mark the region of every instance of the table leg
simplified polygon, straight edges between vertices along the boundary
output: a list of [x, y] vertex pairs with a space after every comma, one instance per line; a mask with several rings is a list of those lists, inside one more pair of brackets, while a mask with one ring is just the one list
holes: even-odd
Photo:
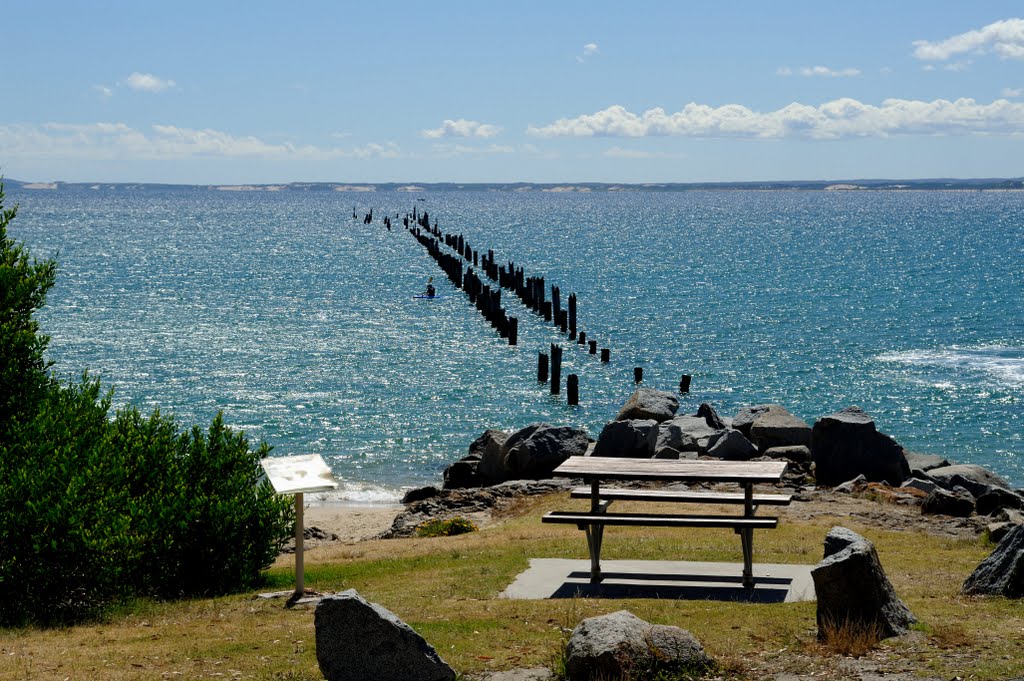
[[[600, 555], [604, 529], [604, 525], [587, 525], [586, 534], [591, 563], [591, 583], [599, 583], [602, 578], [600, 566]], [[605, 513], [607, 506], [601, 503], [600, 496], [600, 481], [594, 478], [591, 482], [591, 513]]]
[[[752, 571], [752, 552], [753, 530], [749, 528], [740, 530], [744, 564], [743, 567], [743, 578], [742, 582], [744, 587], [749, 589], [754, 587], [754, 581]], [[753, 484], [748, 482], [744, 484], [744, 517], [748, 518], [752, 518], [754, 514], [753, 497]]]

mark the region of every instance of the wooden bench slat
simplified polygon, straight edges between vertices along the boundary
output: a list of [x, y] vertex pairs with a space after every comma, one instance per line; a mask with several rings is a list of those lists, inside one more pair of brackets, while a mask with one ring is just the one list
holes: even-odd
[[587, 525], [653, 526], [672, 527], [714, 527], [744, 529], [775, 529], [779, 518], [771, 517], [748, 518], [733, 516], [714, 516], [624, 513], [597, 513], [553, 511], [542, 516], [542, 522]]
[[[602, 488], [599, 492], [599, 499], [704, 503], [739, 504], [745, 503], [744, 493], [725, 493], [700, 491], [657, 490]], [[793, 495], [776, 494], [753, 494], [753, 501], [754, 505], [790, 505]], [[571, 491], [571, 498], [591, 498], [591, 492], [590, 487], [578, 487]]]

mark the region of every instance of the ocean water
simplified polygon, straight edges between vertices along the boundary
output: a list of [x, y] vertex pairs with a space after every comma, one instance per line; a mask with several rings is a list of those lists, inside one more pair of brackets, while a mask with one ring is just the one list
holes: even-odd
[[[218, 410], [253, 440], [266, 440], [278, 455], [320, 453], [342, 482], [341, 498], [368, 503], [394, 501], [405, 487], [438, 482], [444, 466], [463, 455], [470, 442], [487, 428], [514, 429], [539, 422], [585, 427], [594, 437], [635, 389], [632, 368], [643, 366], [645, 386], [675, 391], [682, 373], [694, 376], [681, 412], [709, 401], [723, 416], [754, 403], [779, 402], [808, 422], [853, 404], [869, 411], [880, 428], [909, 449], [989, 466], [1018, 486], [1024, 486], [1024, 194], [990, 192], [422, 192], [221, 192], [196, 187], [8, 192], [8, 202], [21, 205], [10, 232], [40, 256], [59, 260], [58, 281], [41, 316], [57, 374], [74, 380], [86, 368], [115, 390], [115, 402], [174, 414], [183, 425], [206, 424]], [[448, 281], [398, 219], [389, 233], [380, 221], [415, 207], [503, 263], [509, 260], [579, 298], [579, 328], [612, 352], [604, 365], [503, 293], [503, 303], [520, 321], [518, 346], [508, 346]], [[580, 405], [571, 407], [536, 381], [537, 354], [560, 340], [565, 348], [563, 374], [580, 374]], [[415, 301], [431, 275], [444, 298]], [[376, 221], [364, 226], [361, 216], [372, 207]]]

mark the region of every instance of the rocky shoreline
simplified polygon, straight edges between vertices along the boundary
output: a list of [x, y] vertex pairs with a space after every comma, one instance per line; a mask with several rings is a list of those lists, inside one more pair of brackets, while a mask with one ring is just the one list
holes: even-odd
[[502, 509], [523, 496], [567, 489], [573, 482], [551, 479], [551, 472], [569, 456], [606, 456], [675, 459], [778, 460], [789, 463], [782, 485], [793, 492], [797, 501], [851, 495], [891, 502], [887, 506], [911, 509], [929, 525], [954, 535], [987, 532], [996, 542], [1015, 526], [1024, 524], [1024, 492], [982, 466], [953, 463], [942, 457], [908, 451], [876, 427], [872, 417], [856, 406], [820, 418], [811, 426], [778, 404], [753, 405], [739, 410], [732, 418], [722, 418], [711, 405], [702, 403], [694, 415], [678, 415], [679, 401], [672, 393], [640, 387], [594, 441], [584, 430], [538, 423], [514, 432], [488, 430], [469, 445], [468, 455], [444, 469], [443, 486], [413, 489], [403, 497], [404, 509], [380, 538], [411, 537], [419, 524], [429, 519], [482, 514]]

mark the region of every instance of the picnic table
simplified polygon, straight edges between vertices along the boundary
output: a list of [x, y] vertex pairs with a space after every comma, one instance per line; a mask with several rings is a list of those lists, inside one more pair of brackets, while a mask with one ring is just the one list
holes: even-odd
[[[778, 523], [778, 517], [757, 516], [756, 511], [760, 505], [788, 505], [793, 498], [787, 494], [754, 494], [755, 483], [779, 483], [786, 468], [786, 462], [766, 461], [750, 462], [575, 456], [569, 458], [553, 471], [555, 477], [581, 479], [590, 483], [589, 487], [579, 487], [571, 491], [571, 498], [590, 498], [590, 511], [553, 511], [543, 515], [542, 522], [574, 524], [585, 532], [591, 561], [591, 583], [601, 582], [600, 555], [605, 525], [730, 528], [740, 535], [743, 553], [742, 583], [745, 588], [753, 588], [753, 529], [774, 529]], [[702, 504], [728, 504], [742, 507], [742, 513], [725, 515], [646, 513], [608, 513], [608, 507], [616, 500]], [[603, 481], [654, 481], [670, 483], [735, 483], [739, 488], [732, 492], [602, 487]]]

